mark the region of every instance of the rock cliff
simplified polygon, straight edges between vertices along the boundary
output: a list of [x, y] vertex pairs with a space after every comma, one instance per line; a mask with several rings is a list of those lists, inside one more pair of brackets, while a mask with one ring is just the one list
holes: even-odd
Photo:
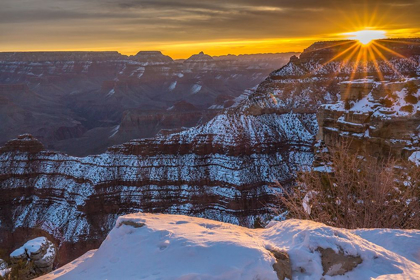
[[420, 150], [420, 101], [419, 78], [408, 78], [393, 82], [385, 81], [376, 82], [370, 79], [355, 80], [351, 82], [342, 82], [341, 87], [341, 100], [336, 103], [321, 106], [318, 112], [319, 132], [316, 138], [329, 147], [336, 145], [338, 141], [345, 141], [349, 144], [351, 149], [364, 155], [369, 155], [377, 157], [385, 157], [390, 156], [397, 159], [407, 159], [415, 152]]

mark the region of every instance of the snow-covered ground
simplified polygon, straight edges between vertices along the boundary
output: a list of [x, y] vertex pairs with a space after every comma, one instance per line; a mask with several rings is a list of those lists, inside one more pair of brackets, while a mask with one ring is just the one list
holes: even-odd
[[[98, 250], [89, 251], [85, 255], [39, 279], [172, 279], [278, 279], [272, 265], [277, 261], [269, 250], [286, 251], [290, 257], [293, 279], [420, 279], [420, 230], [361, 229], [357, 230], [348, 230], [329, 227], [315, 222], [299, 220], [273, 221], [264, 229], [250, 229], [215, 221], [178, 215], [150, 214], [137, 213], [120, 217], [115, 226]], [[323, 276], [323, 270], [319, 248], [330, 248], [337, 252], [341, 250], [345, 255], [360, 256], [363, 262], [344, 275], [333, 276]]]

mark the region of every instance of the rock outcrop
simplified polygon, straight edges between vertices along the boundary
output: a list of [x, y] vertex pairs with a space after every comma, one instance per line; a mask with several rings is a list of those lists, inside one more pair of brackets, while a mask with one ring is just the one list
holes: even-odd
[[325, 248], [319, 248], [317, 249], [321, 254], [321, 258], [323, 270], [323, 275], [334, 276], [339, 275], [343, 275], [357, 267], [357, 265], [361, 264], [363, 260], [360, 256], [345, 255], [341, 249], [337, 254], [333, 249], [329, 248], [323, 249]]
[[28, 134], [24, 134], [19, 136], [18, 137], [18, 138], [8, 141], [4, 146], [0, 148], [0, 152], [18, 152], [31, 154], [35, 154], [40, 152], [44, 150], [45, 149], [41, 142], [34, 138], [32, 135]]
[[159, 51], [139, 51], [135, 56], [131, 56], [130, 58], [136, 61], [138, 61], [144, 63], [144, 65], [155, 64], [168, 64], [173, 63], [173, 59], [171, 57], [164, 55]]
[[293, 279], [292, 278], [292, 267], [290, 262], [290, 258], [287, 252], [280, 251], [274, 250], [270, 250], [270, 251], [274, 256], [276, 260], [277, 261], [273, 264], [273, 268], [277, 275], [278, 279], [279, 280]]
[[16, 274], [19, 279], [32, 279], [41, 275], [51, 272], [53, 268], [54, 261], [56, 257], [56, 248], [54, 244], [50, 241], [44, 237], [39, 237], [34, 239], [27, 242], [21, 247], [12, 252], [10, 255], [12, 274]]
[[420, 151], [420, 92], [419, 88], [420, 79], [416, 78], [400, 79], [396, 82], [383, 81], [377, 82], [371, 79], [356, 80], [351, 82], [342, 82], [341, 87], [341, 100], [335, 104], [322, 105], [317, 115], [320, 129], [316, 138], [322, 142], [328, 147], [335, 146], [340, 140], [348, 142], [351, 149], [362, 154], [378, 157], [392, 156], [397, 159], [408, 159], [414, 151]]

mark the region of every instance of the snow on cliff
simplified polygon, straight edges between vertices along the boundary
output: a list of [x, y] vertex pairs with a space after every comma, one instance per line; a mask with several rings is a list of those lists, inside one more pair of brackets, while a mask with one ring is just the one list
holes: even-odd
[[[115, 226], [99, 249], [90, 251], [78, 259], [39, 279], [177, 279], [278, 279], [273, 267], [276, 259], [270, 250], [287, 252], [290, 258], [293, 279], [419, 279], [420, 271], [420, 230], [361, 229], [357, 230], [348, 230], [329, 227], [315, 222], [299, 220], [289, 220], [281, 222], [271, 222], [266, 229], [249, 229], [230, 224], [199, 218], [175, 215], [137, 213], [120, 217]], [[321, 249], [330, 248], [345, 255], [360, 257], [362, 262], [353, 269], [343, 275], [331, 276], [323, 275]]]

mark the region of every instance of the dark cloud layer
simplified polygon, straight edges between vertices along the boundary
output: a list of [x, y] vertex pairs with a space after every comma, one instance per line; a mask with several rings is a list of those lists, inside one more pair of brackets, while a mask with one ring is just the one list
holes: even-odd
[[420, 0], [392, 0], [372, 1], [364, 0], [344, 1], [322, 0], [204, 0], [198, 1], [182, 0], [9, 0], [0, 0], [0, 50], [53, 49], [87, 48], [102, 49], [110, 48], [128, 50], [133, 43], [151, 47], [167, 46], [184, 42], [196, 43], [214, 41], [252, 41], [278, 38], [283, 39], [330, 38], [333, 34], [352, 31], [357, 28], [374, 27], [401, 32], [417, 32], [420, 25]]

